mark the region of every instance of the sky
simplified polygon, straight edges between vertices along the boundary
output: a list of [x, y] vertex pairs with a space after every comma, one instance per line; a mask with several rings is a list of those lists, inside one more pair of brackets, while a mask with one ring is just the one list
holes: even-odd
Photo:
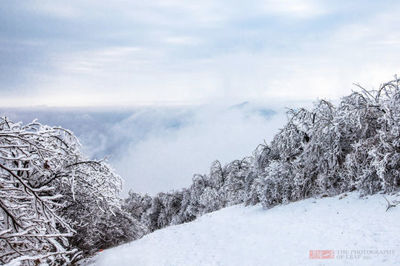
[[131, 189], [137, 192], [153, 194], [189, 186], [194, 173], [207, 174], [211, 163], [218, 159], [224, 164], [251, 155], [258, 144], [270, 141], [286, 121], [285, 107], [309, 106], [317, 99], [337, 100], [357, 89], [352, 83], [359, 83], [368, 89], [375, 88], [400, 73], [400, 2], [385, 0], [378, 1], [274, 0], [212, 0], [192, 1], [164, 0], [142, 1], [71, 0], [67, 1], [37, 0], [12, 1], [4, 0], [0, 6], [0, 115], [26, 123], [38, 118], [41, 123], [71, 129], [81, 140], [84, 152], [91, 158], [100, 159], [106, 157], [125, 181], [124, 191]]
[[270, 101], [294, 101], [321, 98], [335, 99], [347, 94], [353, 89], [352, 82], [358, 82], [368, 88], [373, 88], [392, 78], [400, 70], [400, 54], [398, 50], [400, 43], [400, 1], [389, 1], [261, 0], [238, 1], [228, 0], [179, 1], [175, 0], [131, 1], [117, 1], [94, 0], [77, 1], [27, 0], [23, 1], [3, 1], [0, 8], [0, 106], [120, 106], [201, 104], [215, 102]]

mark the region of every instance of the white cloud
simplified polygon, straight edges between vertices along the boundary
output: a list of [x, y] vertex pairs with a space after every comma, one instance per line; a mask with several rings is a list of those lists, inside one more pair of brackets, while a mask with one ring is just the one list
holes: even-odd
[[[43, 46], [43, 67], [29, 68], [26, 75], [30, 80], [21, 86], [27, 91], [26, 97], [10, 98], [0, 98], [1, 105], [27, 104], [70, 105], [130, 105], [160, 102], [178, 103], [189, 102], [203, 103], [222, 100], [232, 102], [247, 100], [292, 99], [336, 98], [351, 92], [353, 81], [376, 86], [399, 72], [400, 64], [397, 47], [400, 42], [398, 4], [388, 7], [383, 4], [372, 3], [361, 5], [360, 1], [350, 3], [340, 2], [296, 0], [240, 1], [196, 1], [158, 0], [149, 2], [131, 1], [119, 1], [111, 3], [107, 1], [73, 1], [71, 10], [65, 7], [66, 13], [71, 13], [71, 20], [85, 28], [82, 34], [74, 36], [75, 26], [71, 34], [78, 39], [66, 40], [65, 47], [49, 48]], [[64, 10], [63, 5], [47, 1], [37, 5], [38, 9], [46, 10], [67, 19], [68, 15], [60, 13], [56, 9]], [[358, 11], [357, 22], [353, 17], [354, 10]], [[57, 44], [64, 43], [62, 37]]]
[[74, 19], [82, 15], [83, 12], [70, 3], [58, 1], [46, 0], [31, 0], [23, 3], [25, 8], [29, 11], [49, 16], [58, 17], [66, 19]]
[[185, 187], [191, 184], [192, 177], [194, 173], [208, 174], [211, 162], [218, 159], [222, 164], [251, 155], [256, 146], [264, 141], [270, 141], [279, 128], [286, 122], [286, 116], [282, 113], [278, 113], [267, 120], [257, 112], [251, 109], [254, 105], [239, 109], [222, 106], [208, 105], [195, 110], [194, 116], [190, 119], [189, 123], [178, 129], [173, 129], [162, 127], [156, 127], [138, 143], [134, 142], [127, 148], [127, 153], [113, 159], [113, 165], [125, 180], [125, 188], [144, 193], [155, 193]]
[[187, 36], [172, 36], [165, 38], [165, 40], [164, 41], [169, 44], [180, 45], [192, 45], [197, 44], [201, 41], [199, 39]]
[[307, 0], [270, 0], [266, 1], [260, 1], [261, 3], [262, 9], [265, 13], [279, 16], [285, 16], [298, 19], [312, 18], [313, 17], [322, 15], [328, 12], [328, 11], [322, 3], [321, 1]]

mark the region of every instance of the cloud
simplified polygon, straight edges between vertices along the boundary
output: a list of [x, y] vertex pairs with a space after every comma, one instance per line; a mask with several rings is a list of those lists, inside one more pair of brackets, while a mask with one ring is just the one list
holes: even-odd
[[282, 112], [275, 113], [266, 109], [248, 104], [229, 109], [225, 106], [203, 106], [195, 109], [187, 122], [178, 127], [158, 126], [154, 128], [141, 140], [132, 142], [121, 156], [115, 157], [112, 161], [114, 166], [125, 179], [125, 187], [138, 192], [154, 194], [158, 192], [182, 188], [191, 184], [193, 174], [198, 173], [202, 174], [208, 173], [211, 162], [218, 159], [222, 164], [251, 155], [256, 146], [265, 140], [269, 141], [286, 120]]
[[41, 0], [39, 1], [33, 0], [31, 1], [27, 1], [23, 3], [22, 2], [23, 6], [27, 11], [37, 13], [40, 15], [44, 15], [53, 17], [57, 17], [65, 19], [75, 19], [83, 13], [80, 10], [70, 4], [59, 2], [57, 3], [53, 1], [49, 0]]
[[192, 37], [186, 36], [171, 36], [166, 38], [165, 39], [164, 41], [169, 44], [182, 45], [190, 45], [197, 44], [201, 41], [197, 39]]
[[291, 18], [302, 19], [312, 18], [318, 16], [323, 15], [329, 11], [322, 5], [320, 1], [300, 0], [270, 0], [268, 1], [261, 1], [262, 10], [267, 13], [278, 15], [286, 16]]
[[[192, 178], [194, 173], [207, 174], [211, 163], [215, 160], [219, 160], [222, 164], [251, 155], [254, 149], [265, 140], [269, 142], [280, 127], [287, 121], [281, 104], [275, 103], [243, 103], [231, 106], [222, 103], [197, 106], [164, 107], [156, 106], [130, 109], [78, 108], [51, 108], [15, 109], [0, 109], [0, 116], [7, 115], [11, 120], [27, 123], [38, 117], [41, 123], [70, 129], [77, 135], [83, 145], [83, 149], [91, 158], [100, 159], [107, 157], [111, 164], [125, 181], [124, 188], [124, 195], [130, 189], [137, 192], [154, 194], [159, 192], [182, 188], [191, 184]], [[291, 108], [299, 103], [292, 103]]]
[[317, 97], [336, 98], [350, 92], [352, 82], [361, 82], [375, 86], [398, 72], [400, 62], [396, 50], [398, 42], [399, 4], [390, 0], [377, 2], [353, 1], [312, 1], [303, 0], [281, 1], [276, 0], [260, 1], [184, 1], [115, 1], [71, 1], [68, 8], [61, 3], [53, 1], [29, 1], [22, 3], [6, 4], [0, 12], [0, 22], [3, 26], [0, 32], [0, 60], [1, 90], [0, 106], [31, 105], [73, 106], [92, 105], [133, 105], [166, 102], [174, 104], [218, 102], [222, 100], [233, 103], [240, 101], [260, 99], [312, 99]]

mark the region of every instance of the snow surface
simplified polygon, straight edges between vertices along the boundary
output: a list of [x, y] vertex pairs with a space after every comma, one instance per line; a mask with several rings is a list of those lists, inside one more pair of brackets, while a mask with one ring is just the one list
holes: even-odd
[[[350, 193], [347, 197], [339, 196], [331, 198], [309, 199], [276, 207], [266, 210], [259, 206], [245, 207], [241, 205], [230, 207], [203, 216], [192, 222], [159, 230], [143, 237], [142, 239], [101, 252], [95, 259], [94, 265], [262, 265], [400, 265], [400, 206], [386, 210], [386, 202], [382, 195], [375, 195], [360, 199], [357, 193]], [[335, 250], [335, 259], [309, 259], [309, 250]], [[346, 252], [349, 256], [353, 252], [394, 252], [390, 254], [365, 254], [359, 257], [338, 257]], [[385, 196], [391, 201], [400, 196]]]

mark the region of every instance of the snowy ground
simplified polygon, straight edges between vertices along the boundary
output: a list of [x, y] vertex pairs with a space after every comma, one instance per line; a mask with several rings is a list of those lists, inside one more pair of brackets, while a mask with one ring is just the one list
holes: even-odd
[[[246, 207], [242, 206], [234, 206], [204, 216], [193, 222], [159, 230], [136, 241], [102, 252], [96, 258], [95, 265], [258, 265], [400, 265], [400, 205], [386, 212], [386, 202], [382, 195], [375, 195], [360, 200], [355, 192], [343, 198], [339, 197], [318, 199], [310, 199], [273, 208], [269, 210], [263, 210], [261, 206]], [[331, 250], [334, 258], [322, 259], [309, 259], [310, 250]], [[388, 196], [388, 200], [400, 197]], [[379, 254], [367, 254], [371, 252], [379, 252]]]

